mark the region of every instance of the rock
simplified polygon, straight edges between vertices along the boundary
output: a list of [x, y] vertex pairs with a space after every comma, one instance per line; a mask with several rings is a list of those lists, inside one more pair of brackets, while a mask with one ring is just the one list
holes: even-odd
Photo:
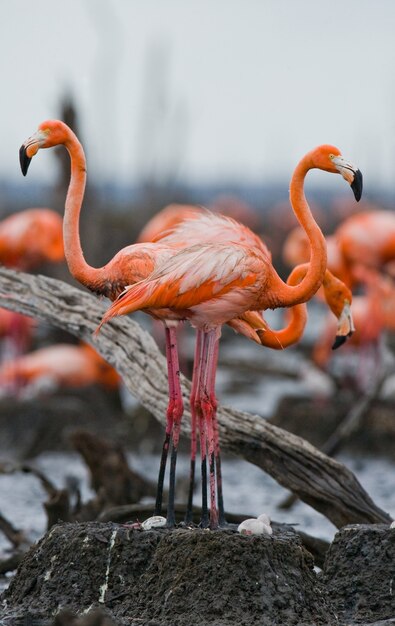
[[341, 619], [348, 623], [371, 623], [380, 620], [387, 620], [395, 617], [395, 534], [389, 525], [350, 525], [343, 528], [337, 533], [326, 557], [323, 573], [323, 580], [335, 609]]
[[294, 531], [275, 529], [272, 536], [244, 536], [232, 531], [213, 531], [198, 529], [156, 529], [141, 531], [109, 523], [91, 523], [56, 525], [27, 553], [8, 589], [3, 595], [5, 616], [19, 618], [28, 614], [36, 619], [49, 619], [62, 609], [81, 614], [101, 608], [119, 625], [196, 626], [271, 626], [275, 625], [330, 626], [338, 623], [325, 592], [314, 571], [312, 557], [302, 546]]

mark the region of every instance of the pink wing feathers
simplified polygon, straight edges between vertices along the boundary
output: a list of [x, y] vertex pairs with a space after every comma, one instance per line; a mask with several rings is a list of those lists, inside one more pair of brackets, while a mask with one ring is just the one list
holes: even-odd
[[271, 254], [262, 239], [247, 227], [230, 217], [214, 213], [202, 207], [199, 215], [192, 218], [185, 219], [174, 227], [168, 234], [161, 238], [162, 243], [178, 243], [182, 242], [184, 246], [191, 246], [198, 243], [205, 242], [226, 242], [243, 244], [252, 248], [256, 248], [266, 255], [271, 260]]
[[99, 327], [113, 317], [119, 315], [127, 314], [140, 309], [157, 308], [168, 308], [184, 310], [206, 301], [219, 298], [233, 288], [243, 288], [254, 285], [258, 277], [262, 277], [262, 260], [264, 264], [267, 259], [239, 244], [206, 243], [192, 246], [182, 250], [169, 259], [146, 279], [126, 288], [122, 294], [113, 302], [103, 318]]

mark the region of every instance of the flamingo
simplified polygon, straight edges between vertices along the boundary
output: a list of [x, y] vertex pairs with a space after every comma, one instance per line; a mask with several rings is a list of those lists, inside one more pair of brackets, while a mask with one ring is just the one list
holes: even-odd
[[[71, 161], [71, 178], [66, 198], [63, 225], [64, 251], [69, 269], [73, 277], [95, 293], [113, 300], [121, 293], [125, 287], [144, 278], [161, 265], [180, 248], [180, 243], [147, 242], [128, 246], [119, 251], [107, 264], [100, 268], [94, 268], [85, 261], [79, 235], [79, 221], [86, 181], [86, 161], [83, 148], [77, 137], [65, 123], [58, 120], [47, 120], [40, 124], [37, 131], [23, 143], [20, 149], [20, 161], [22, 172], [25, 176], [33, 156], [41, 149], [64, 145], [69, 153]], [[184, 318], [183, 314], [168, 309], [163, 311], [156, 310], [150, 314], [165, 322], [166, 351], [169, 383], [169, 398], [166, 428], [159, 473], [155, 514], [161, 514], [163, 483], [169, 445], [173, 443], [169, 478], [170, 482], [167, 522], [170, 527], [175, 525], [174, 507], [175, 470], [181, 418], [183, 413], [183, 403], [179, 378], [179, 368], [175, 327], [177, 321]], [[245, 331], [253, 339], [259, 343], [259, 337], [249, 326], [247, 322], [240, 322], [240, 329]]]
[[42, 386], [43, 382], [50, 383], [52, 388], [79, 388], [95, 384], [101, 385], [108, 389], [116, 389], [120, 381], [119, 375], [92, 347], [86, 344], [79, 345], [63, 344], [59, 344], [40, 349], [16, 358], [10, 362], [4, 364], [0, 369], [0, 387], [5, 388], [13, 387], [15, 384], [38, 392]]
[[[43, 263], [48, 261], [56, 263], [64, 259], [62, 228], [62, 219], [56, 212], [48, 208], [30, 208], [11, 215], [0, 221], [0, 263], [6, 267], [27, 271], [35, 269]], [[16, 356], [24, 352], [30, 342], [34, 322], [29, 318], [20, 314], [1, 309], [0, 313], [1, 319], [0, 324], [2, 338], [10, 340], [12, 356]]]
[[[395, 305], [395, 293], [391, 279], [383, 276], [378, 276], [375, 271], [370, 271], [361, 266], [356, 271], [356, 279], [364, 282], [366, 290], [364, 294], [353, 297], [353, 316], [356, 326], [356, 331], [349, 343], [349, 347], [359, 349], [369, 345], [377, 345], [383, 330], [395, 330], [395, 319], [393, 313]], [[327, 366], [330, 356], [330, 344], [334, 321], [333, 317], [326, 322], [323, 332], [314, 346], [313, 353], [313, 359], [316, 364], [323, 368]]]
[[363, 265], [371, 269], [381, 270], [388, 263], [395, 260], [395, 214], [382, 210], [376, 210], [354, 214], [342, 222], [334, 234], [340, 251], [346, 264], [350, 267], [359, 265]]
[[[290, 192], [291, 205], [299, 222], [306, 232], [310, 241], [311, 255], [306, 274], [299, 284], [292, 286], [283, 282], [272, 265], [270, 255], [261, 240], [246, 227], [239, 225], [241, 236], [237, 241], [202, 242], [180, 250], [166, 261], [144, 280], [125, 289], [111, 305], [98, 328], [113, 317], [135, 311], [168, 307], [177, 312], [181, 312], [199, 330], [196, 354], [195, 399], [196, 410], [204, 416], [204, 424], [207, 431], [210, 472], [210, 528], [217, 528], [219, 523], [216, 496], [215, 458], [220, 456], [215, 429], [215, 418], [217, 402], [215, 395], [215, 378], [221, 325], [248, 311], [260, 311], [268, 308], [287, 307], [305, 302], [313, 296], [323, 282], [326, 269], [326, 244], [320, 228], [313, 218], [304, 194], [304, 180], [309, 170], [315, 168], [334, 173], [340, 173], [351, 186], [356, 200], [360, 199], [362, 192], [362, 173], [343, 157], [338, 149], [329, 145], [322, 145], [306, 154], [298, 164], [291, 179]], [[201, 521], [205, 522], [206, 510]], [[201, 447], [202, 456], [205, 450]]]
[[0, 357], [0, 362], [7, 362], [9, 358], [13, 358], [25, 352], [30, 343], [32, 335], [32, 331], [35, 326], [35, 321], [29, 317], [0, 307], [0, 338], [2, 341], [2, 349]]
[[[328, 262], [328, 268], [351, 287], [358, 282], [365, 282], [360, 272], [357, 277], [357, 268], [361, 266], [371, 270], [391, 273], [391, 265], [395, 260], [395, 214], [382, 210], [373, 210], [359, 213], [355, 213], [343, 221], [337, 228], [334, 233], [327, 238]], [[298, 226], [289, 235], [283, 247], [283, 257], [289, 265], [306, 262], [309, 258], [309, 252], [308, 241], [304, 232]]]
[[[282, 254], [284, 260], [289, 267], [308, 262], [310, 257], [309, 242], [305, 232], [298, 226], [290, 231], [283, 245]], [[326, 236], [327, 252], [327, 266], [331, 273], [348, 285], [350, 288], [354, 286], [355, 282], [352, 276], [352, 273], [345, 260], [339, 248], [337, 240], [335, 235]], [[323, 300], [323, 295], [321, 289], [317, 293]]]
[[[355, 314], [357, 331], [350, 342], [351, 346], [358, 347], [377, 342], [383, 330], [395, 328], [388, 313], [394, 301], [393, 288], [380, 272], [391, 275], [391, 267], [395, 257], [395, 216], [389, 212], [376, 210], [363, 213], [356, 213], [349, 217], [336, 229], [335, 233], [327, 238], [328, 266], [333, 273], [351, 286], [362, 285], [366, 293], [354, 299], [353, 310]], [[288, 264], [300, 263], [309, 259], [308, 241], [304, 232], [298, 226], [289, 235], [284, 245], [283, 256]], [[335, 319], [329, 318], [325, 323], [324, 328], [313, 349], [313, 360], [324, 369], [329, 362], [331, 335]]]
[[[181, 213], [183, 217], [178, 223], [173, 219], [174, 225], [170, 232], [165, 231], [156, 236], [164, 242], [172, 243], [177, 242], [185, 246], [205, 241], [238, 242], [253, 248], [255, 246], [259, 248], [265, 256], [271, 257], [270, 252], [262, 239], [250, 230], [242, 227], [240, 223], [228, 216], [215, 214], [201, 207], [199, 214], [196, 207], [183, 205]], [[290, 308], [287, 326], [281, 330], [273, 331], [260, 314], [250, 311], [241, 316], [228, 321], [228, 325], [241, 334], [253, 339], [249, 334], [256, 332], [263, 346], [278, 350], [294, 344], [301, 338], [307, 321], [307, 309], [304, 303]], [[352, 333], [354, 329], [350, 307], [352, 299], [351, 291], [340, 281], [327, 270], [324, 277], [323, 287], [325, 300], [339, 321], [333, 348], [339, 347]], [[191, 409], [191, 449], [190, 484], [186, 519], [188, 523], [192, 518], [192, 504], [196, 457], [196, 425], [199, 420], [201, 440], [203, 486], [205, 482], [205, 471], [206, 466], [204, 436], [204, 422], [196, 398], [198, 391], [198, 364], [202, 341], [199, 329], [196, 344], [190, 403]], [[216, 465], [218, 489], [219, 517], [220, 526], [225, 524], [221, 483], [221, 470], [219, 453], [218, 430], [214, 416], [214, 432], [216, 452]], [[292, 273], [286, 282], [290, 285], [297, 285], [307, 273], [308, 264], [300, 264]], [[205, 501], [202, 507], [205, 511]], [[191, 211], [188, 216], [188, 207]]]
[[202, 211], [200, 207], [194, 205], [173, 203], [166, 206], [151, 218], [141, 231], [137, 239], [137, 243], [153, 242], [163, 238], [169, 231], [173, 229], [186, 219], [192, 219], [201, 215]]
[[63, 262], [64, 256], [62, 225], [62, 218], [54, 211], [48, 208], [30, 208], [11, 215], [0, 222], [0, 263], [7, 267], [28, 271], [34, 269], [46, 261], [55, 262]]

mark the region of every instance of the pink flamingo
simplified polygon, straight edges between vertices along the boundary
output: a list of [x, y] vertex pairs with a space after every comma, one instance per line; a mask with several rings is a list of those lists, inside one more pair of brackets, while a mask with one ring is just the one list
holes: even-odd
[[[31, 271], [46, 262], [57, 263], [64, 259], [62, 228], [62, 219], [56, 212], [48, 208], [30, 208], [11, 215], [0, 221], [0, 263], [6, 267], [26, 271]], [[4, 353], [6, 360], [12, 353], [12, 357], [22, 354], [30, 343], [34, 321], [26, 316], [0, 308], [0, 334], [6, 343]]]
[[[242, 233], [237, 241], [203, 242], [181, 250], [165, 262], [146, 279], [127, 288], [111, 306], [102, 320], [102, 324], [116, 315], [127, 314], [136, 310], [167, 307], [185, 316], [201, 333], [198, 343], [196, 373], [197, 407], [204, 417], [204, 422], [207, 433], [210, 470], [210, 528], [218, 527], [218, 514], [216, 496], [215, 457], [220, 455], [216, 448], [215, 417], [217, 404], [214, 388], [221, 325], [248, 311], [260, 311], [268, 308], [287, 307], [305, 302], [314, 295], [322, 283], [326, 269], [326, 247], [325, 240], [311, 213], [304, 194], [304, 179], [310, 169], [317, 168], [334, 173], [340, 173], [351, 186], [356, 199], [360, 199], [362, 191], [362, 176], [359, 170], [343, 157], [338, 149], [325, 144], [308, 153], [298, 164], [291, 180], [290, 193], [291, 204], [298, 220], [307, 233], [311, 248], [310, 262], [305, 276], [298, 285], [292, 286], [283, 282], [272, 265], [270, 255], [260, 240], [244, 226], [238, 225]], [[203, 524], [207, 514], [203, 509]]]
[[[86, 262], [81, 245], [79, 233], [79, 221], [86, 181], [86, 161], [82, 146], [75, 134], [67, 125], [58, 120], [48, 120], [40, 124], [36, 133], [26, 140], [20, 149], [20, 160], [22, 172], [25, 176], [33, 156], [41, 149], [62, 145], [68, 150], [71, 161], [71, 177], [66, 199], [63, 226], [64, 251], [69, 269], [73, 277], [93, 292], [113, 300], [121, 293], [125, 287], [143, 279], [160, 266], [180, 248], [180, 244], [163, 242], [134, 244], [121, 249], [104, 267], [94, 268]], [[176, 334], [174, 322], [184, 318], [183, 314], [169, 309], [157, 310], [149, 312], [155, 318], [161, 319], [165, 324], [166, 350], [169, 384], [169, 402], [167, 412], [167, 422], [159, 473], [155, 514], [161, 513], [163, 484], [168, 452], [171, 441], [173, 445], [169, 478], [170, 482], [167, 520], [169, 526], [174, 525], [174, 507], [175, 471], [181, 419], [183, 412], [183, 403], [179, 379], [179, 369]], [[245, 322], [240, 321], [239, 328], [259, 343], [259, 337]]]
[[92, 347], [86, 344], [77, 345], [65, 344], [58, 344], [39, 349], [16, 358], [0, 367], [0, 385], [5, 388], [17, 385], [39, 389], [40, 381], [45, 380], [50, 382], [53, 388], [80, 388], [95, 384], [99, 384], [108, 389], [116, 389], [120, 382], [120, 376]]

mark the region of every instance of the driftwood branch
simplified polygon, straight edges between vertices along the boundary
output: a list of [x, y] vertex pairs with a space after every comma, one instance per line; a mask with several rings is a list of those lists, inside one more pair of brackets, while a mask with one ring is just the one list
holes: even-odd
[[[95, 347], [106, 360], [117, 368], [130, 392], [160, 421], [164, 423], [167, 403], [166, 362], [150, 335], [131, 319], [119, 318], [104, 326], [98, 337], [93, 337], [93, 333], [106, 308], [105, 304], [90, 294], [60, 281], [41, 276], [34, 276], [0, 268], [0, 305], [37, 318], [48, 323], [64, 329]], [[390, 522], [390, 516], [376, 506], [352, 473], [342, 464], [328, 457], [302, 439], [268, 423], [261, 417], [219, 406], [218, 414], [221, 442], [223, 447], [260, 467], [285, 487], [293, 491], [303, 500], [325, 515], [338, 527], [348, 523], [366, 523]], [[191, 384], [182, 376], [182, 387], [186, 410], [181, 430], [185, 434], [189, 434], [189, 412], [188, 397]]]

